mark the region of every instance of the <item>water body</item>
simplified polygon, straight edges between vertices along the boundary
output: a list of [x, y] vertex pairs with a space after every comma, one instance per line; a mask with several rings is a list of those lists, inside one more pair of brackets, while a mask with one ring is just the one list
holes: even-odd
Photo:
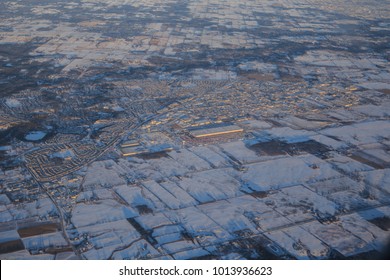
[[46, 136], [46, 133], [42, 131], [32, 131], [26, 135], [25, 138], [26, 140], [31, 141], [38, 141], [42, 139]]

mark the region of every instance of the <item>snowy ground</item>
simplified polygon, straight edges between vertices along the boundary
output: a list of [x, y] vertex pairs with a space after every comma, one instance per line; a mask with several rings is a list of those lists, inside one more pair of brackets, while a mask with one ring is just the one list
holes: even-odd
[[[114, 168], [114, 174], [119, 174], [128, 168], [135, 179], [147, 164], [162, 175], [155, 179], [139, 177], [136, 184], [123, 184], [122, 180], [111, 180], [110, 187], [106, 185], [95, 186], [95, 190], [81, 193], [72, 212], [72, 223], [78, 236], [87, 236], [88, 244], [81, 257], [92, 259], [110, 258], [115, 259], [153, 258], [160, 259], [220, 258], [237, 252], [241, 258], [267, 258], [270, 254], [278, 258], [316, 259], [339, 258], [351, 258], [370, 255], [384, 250], [388, 237], [389, 203], [389, 169], [377, 169], [344, 154], [345, 147], [361, 143], [349, 137], [347, 132], [355, 127], [368, 127], [358, 131], [363, 146], [380, 137], [386, 138], [388, 130], [382, 128], [387, 123], [380, 121], [378, 129], [368, 126], [365, 122], [332, 129], [324, 129], [315, 132], [287, 129], [288, 133], [281, 133], [276, 129], [261, 130], [263, 134], [271, 135], [279, 141], [291, 142], [301, 149], [295, 154], [283, 146], [287, 151], [285, 155], [263, 156], [249, 147], [247, 142], [238, 140], [225, 144], [185, 149], [169, 152], [167, 157], [134, 161], [130, 158], [122, 160], [119, 168], [112, 164], [96, 163], [91, 166], [100, 168], [100, 174]], [[307, 139], [315, 139], [328, 147], [327, 157], [316, 156], [304, 150]], [[242, 248], [258, 246], [264, 249], [249, 253]], [[242, 169], [231, 168], [232, 159], [242, 164]], [[92, 178], [95, 171], [89, 168], [85, 177]], [[90, 188], [91, 180], [85, 180], [83, 186]]]
[[[306, 0], [243, 1], [179, 0], [162, 1], [132, 0], [19, 1], [8, 0], [0, 4], [0, 182], [0, 259], [361, 259], [378, 259], [389, 249], [390, 233], [390, 7], [388, 1]], [[195, 126], [227, 134], [213, 135], [190, 133]], [[122, 151], [139, 151], [138, 155], [126, 156]]]

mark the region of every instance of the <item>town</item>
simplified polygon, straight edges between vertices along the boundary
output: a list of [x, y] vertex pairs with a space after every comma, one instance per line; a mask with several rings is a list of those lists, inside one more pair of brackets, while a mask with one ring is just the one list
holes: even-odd
[[380, 259], [387, 252], [390, 238], [390, 6], [384, 1], [359, 2], [355, 1], [305, 0], [244, 1], [112, 0], [32, 1], [10, 0], [0, 4], [0, 259], [224, 259]]

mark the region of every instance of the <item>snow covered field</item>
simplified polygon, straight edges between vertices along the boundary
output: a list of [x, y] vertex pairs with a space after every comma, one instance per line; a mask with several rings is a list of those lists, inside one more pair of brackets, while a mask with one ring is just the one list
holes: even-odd
[[0, 259], [365, 259], [379, 259], [389, 249], [390, 239], [390, 1], [304, 0], [245, 1], [231, 0], [109, 0], [35, 1], [6, 0], [0, 2]]

